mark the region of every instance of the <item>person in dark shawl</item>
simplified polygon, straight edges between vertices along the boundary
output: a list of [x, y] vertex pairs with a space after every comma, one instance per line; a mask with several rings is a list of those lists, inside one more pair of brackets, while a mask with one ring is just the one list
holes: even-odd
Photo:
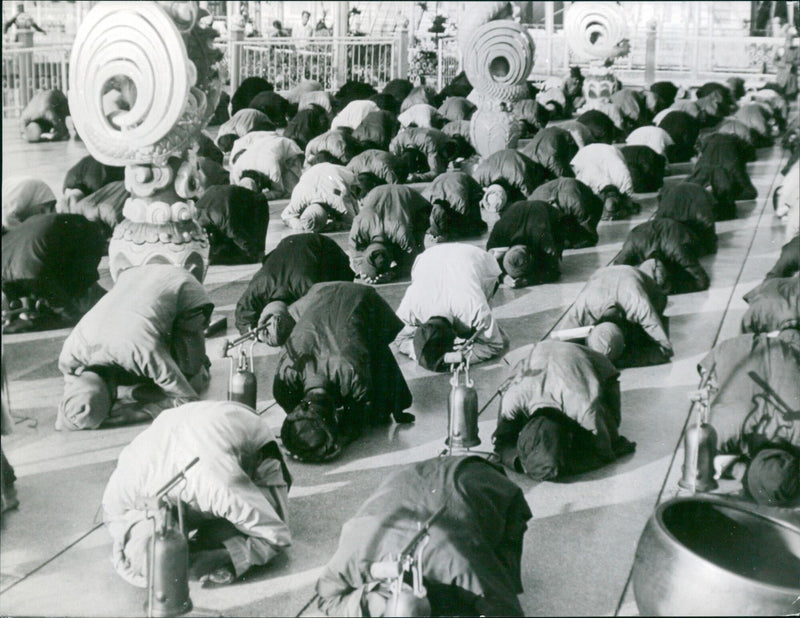
[[288, 123], [284, 131], [283, 136], [294, 140], [301, 150], [305, 151], [306, 146], [311, 139], [328, 131], [330, 127], [330, 121], [324, 109], [316, 104], [299, 111]]
[[326, 282], [313, 285], [307, 294], [289, 308], [289, 328], [283, 329], [276, 343], [285, 343], [280, 355], [273, 383], [273, 396], [287, 414], [280, 431], [283, 444], [294, 457], [309, 462], [327, 461], [339, 455], [344, 447], [359, 436], [366, 427], [389, 423], [391, 418], [400, 423], [413, 422], [415, 416], [403, 411], [412, 405], [412, 396], [389, 346], [403, 325], [392, 309], [372, 287], [350, 282]]
[[[424, 522], [441, 509], [446, 510], [431, 527], [423, 558], [422, 577], [432, 616], [523, 616], [523, 611], [516, 596], [522, 592], [520, 563], [524, 536], [531, 513], [521, 490], [499, 469], [479, 457], [461, 456], [432, 459], [404, 466], [390, 475], [343, 526], [338, 549], [321, 572], [316, 586], [318, 610], [329, 616], [380, 616], [387, 612], [392, 594], [390, 581], [380, 579], [373, 574], [372, 566], [394, 560], [416, 532], [418, 522]], [[409, 585], [405, 583], [404, 590], [410, 595]]]
[[636, 445], [619, 434], [621, 415], [619, 372], [604, 355], [579, 344], [545, 339], [535, 345], [529, 356], [517, 365], [500, 402], [497, 426], [493, 439], [496, 453], [506, 466], [539, 481], [559, 479], [596, 469], [634, 451]]
[[243, 264], [259, 262], [263, 256], [269, 219], [268, 201], [264, 195], [240, 186], [230, 185], [211, 186], [197, 202], [198, 222], [205, 229], [209, 236], [210, 248], [209, 260], [211, 264]]
[[99, 278], [98, 269], [106, 244], [98, 225], [79, 215], [49, 213], [36, 215], [29, 218], [2, 236], [3, 333], [9, 333], [48, 328], [55, 328], [74, 323], [93, 305], [104, 291], [96, 283]]
[[560, 277], [560, 262], [564, 244], [559, 211], [546, 203], [535, 201], [523, 201], [514, 204], [505, 210], [490, 233], [486, 248], [502, 259], [502, 267], [507, 276], [504, 281], [508, 286], [517, 287], [552, 282]]
[[324, 235], [313, 233], [301, 233], [286, 237], [267, 255], [261, 267], [253, 277], [237, 303], [235, 315], [236, 327], [242, 334], [257, 326], [265, 324], [270, 313], [267, 309], [272, 302], [279, 301], [288, 306], [307, 293], [313, 284], [326, 281], [353, 281], [354, 274], [349, 265], [349, 258], [336, 242]]

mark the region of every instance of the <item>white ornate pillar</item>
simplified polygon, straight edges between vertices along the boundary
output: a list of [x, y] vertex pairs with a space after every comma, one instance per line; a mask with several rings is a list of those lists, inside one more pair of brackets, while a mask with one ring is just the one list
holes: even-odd
[[124, 205], [124, 220], [115, 228], [109, 249], [111, 275], [114, 280], [122, 270], [148, 263], [170, 263], [187, 269], [202, 281], [208, 266], [209, 243], [206, 234], [196, 221], [194, 201], [203, 191], [203, 178], [193, 152], [195, 139], [215, 111], [222, 87], [217, 64], [223, 55], [213, 46], [214, 30], [197, 25], [198, 3], [174, 1], [97, 2], [79, 27], [71, 54], [69, 104], [75, 127], [93, 157], [106, 165], [125, 166], [125, 185], [131, 196]]
[[624, 8], [615, 2], [573, 2], [565, 12], [565, 37], [576, 60], [590, 62], [590, 67], [585, 77], [583, 86], [584, 106], [579, 112], [595, 108], [608, 101], [617, 88], [617, 82], [611, 69], [614, 59], [629, 54], [630, 47], [627, 37], [627, 21]]
[[521, 131], [519, 123], [512, 114], [513, 104], [528, 97], [527, 79], [533, 67], [535, 46], [526, 28], [517, 23], [518, 5], [510, 2], [475, 3], [464, 17], [459, 36], [459, 44], [463, 61], [463, 69], [474, 90], [470, 97], [478, 106], [470, 121], [470, 139], [478, 154], [485, 157], [500, 150], [516, 147]]

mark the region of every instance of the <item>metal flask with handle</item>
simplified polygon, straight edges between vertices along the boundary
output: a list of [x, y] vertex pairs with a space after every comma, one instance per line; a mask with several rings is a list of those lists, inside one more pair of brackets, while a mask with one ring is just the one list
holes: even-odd
[[697, 418], [697, 422], [687, 427], [684, 437], [684, 461], [681, 478], [678, 482], [679, 486], [692, 492], [704, 492], [711, 491], [717, 488], [718, 484], [715, 478], [715, 471], [714, 460], [716, 456], [717, 442], [717, 433], [713, 426], [708, 422], [711, 401], [716, 390], [710, 375], [714, 374], [712, 368], [699, 391], [693, 395], [692, 399], [699, 407]]
[[[231, 347], [238, 347], [238, 359], [230, 356], [230, 368], [228, 388], [228, 400], [242, 403], [256, 410], [257, 398], [257, 381], [254, 371], [253, 348], [257, 341], [257, 329], [253, 329], [232, 342], [225, 340], [223, 347], [223, 357], [227, 356]], [[248, 340], [252, 340], [248, 355], [241, 345]]]
[[[451, 389], [448, 400], [448, 436], [445, 443], [451, 451], [455, 449], [468, 449], [482, 444], [478, 432], [478, 398], [474, 384], [469, 375], [469, 360], [460, 352], [453, 352], [444, 356], [445, 363], [450, 363], [453, 369], [453, 374], [450, 381]], [[463, 384], [460, 378], [463, 372], [464, 377]]]
[[186, 479], [186, 472], [199, 462], [199, 458], [195, 457], [152, 496], [140, 499], [137, 503], [137, 508], [146, 512], [146, 518], [153, 521], [153, 533], [147, 548], [148, 565], [147, 574], [148, 597], [145, 606], [148, 616], [163, 618], [180, 615], [191, 611], [192, 604], [189, 594], [188, 574], [189, 564], [189, 548], [184, 529], [183, 504], [179, 494], [175, 499], [177, 505], [178, 521], [174, 521], [171, 504], [167, 499], [167, 494]]

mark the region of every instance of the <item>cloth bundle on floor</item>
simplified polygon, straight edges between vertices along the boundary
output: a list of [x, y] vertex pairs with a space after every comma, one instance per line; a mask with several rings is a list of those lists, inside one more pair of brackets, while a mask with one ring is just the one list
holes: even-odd
[[697, 240], [686, 226], [674, 220], [663, 218], [644, 222], [631, 230], [614, 262], [616, 264], [638, 265], [652, 258], [659, 260], [667, 268], [668, 280], [663, 286], [659, 281], [659, 287], [672, 294], [701, 291], [708, 289], [710, 282], [707, 274], [698, 261]]
[[548, 127], [539, 131], [527, 145], [519, 151], [534, 161], [547, 169], [552, 178], [570, 177], [574, 176], [570, 163], [580, 149], [569, 132], [558, 127]]
[[[417, 254], [424, 250], [424, 236], [428, 228], [431, 211], [431, 204], [416, 191], [408, 187], [400, 185], [382, 185], [374, 188], [362, 201], [360, 211], [353, 221], [349, 238], [350, 246], [355, 252], [352, 262], [356, 273], [367, 279], [374, 279], [391, 271], [398, 275], [408, 272]], [[386, 254], [379, 264], [369, 257], [373, 251]], [[382, 246], [384, 251], [380, 251], [374, 245]], [[396, 263], [396, 268], [391, 268], [391, 263]]]
[[564, 248], [579, 248], [596, 245], [598, 239], [597, 227], [603, 212], [603, 202], [585, 183], [573, 178], [557, 178], [538, 187], [530, 196], [530, 200], [546, 202], [560, 211], [561, 225], [564, 237]]
[[690, 182], [683, 182], [666, 185], [658, 195], [658, 207], [655, 218], [667, 218], [682, 223], [693, 233], [697, 241], [698, 255], [705, 255], [717, 252], [717, 238], [715, 227], [714, 201], [711, 195], [700, 185]]
[[211, 186], [197, 202], [198, 222], [208, 233], [210, 245], [209, 264], [246, 264], [260, 262], [263, 256], [269, 219], [268, 200], [264, 195], [236, 185]]
[[336, 242], [326, 236], [314, 233], [300, 233], [283, 238], [278, 244], [265, 258], [261, 267], [253, 277], [237, 303], [235, 313], [235, 325], [241, 334], [257, 326], [263, 310], [272, 301], [279, 300], [289, 305], [306, 294], [313, 284], [326, 281], [353, 281], [354, 274], [349, 265], [349, 258]]
[[506, 149], [494, 153], [480, 161], [473, 174], [474, 178], [484, 187], [492, 185], [500, 185], [507, 192], [509, 203], [525, 199], [539, 186], [547, 180], [549, 174], [546, 168], [520, 152], [512, 149]]
[[446, 512], [431, 528], [429, 541], [425, 549], [422, 576], [433, 615], [520, 616], [524, 614], [517, 597], [522, 591], [520, 566], [524, 534], [531, 514], [521, 490], [500, 471], [477, 456], [437, 458], [408, 465], [391, 474], [343, 527], [337, 551], [323, 569], [316, 586], [319, 610], [330, 616], [383, 615], [392, 592], [387, 581], [375, 579], [369, 568], [371, 564], [394, 559], [416, 532], [416, 526], [446, 505]]
[[486, 246], [487, 250], [496, 248], [521, 246], [527, 248], [530, 255], [530, 265], [525, 273], [510, 272], [504, 259], [504, 266], [507, 274], [513, 278], [523, 280], [525, 285], [551, 282], [557, 280], [560, 275], [559, 264], [564, 247], [563, 234], [561, 227], [559, 210], [544, 202], [534, 201], [522, 201], [513, 204], [507, 208], [491, 230]]
[[465, 172], [447, 172], [437, 177], [423, 193], [423, 197], [432, 204], [429, 232], [436, 240], [455, 240], [479, 235], [486, 231], [488, 225], [481, 219], [480, 207], [483, 191], [480, 185]]

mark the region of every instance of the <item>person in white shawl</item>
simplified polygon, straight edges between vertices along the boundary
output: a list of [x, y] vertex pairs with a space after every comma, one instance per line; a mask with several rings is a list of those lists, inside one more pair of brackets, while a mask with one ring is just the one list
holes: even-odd
[[349, 229], [354, 217], [358, 210], [356, 198], [352, 190], [356, 180], [355, 174], [343, 166], [330, 163], [319, 163], [306, 170], [292, 192], [290, 201], [281, 214], [281, 219], [291, 229], [309, 232], [331, 231], [333, 229]]
[[287, 521], [288, 492], [291, 478], [272, 432], [265, 420], [244, 404], [227, 401], [204, 401], [190, 403], [164, 411], [152, 424], [123, 449], [103, 494], [104, 522], [113, 540], [112, 561], [118, 574], [132, 585], [146, 587], [148, 550], [154, 526], [141, 508], [141, 499], [151, 496], [196, 457], [200, 460], [186, 472], [186, 482], [169, 492], [165, 498], [174, 510], [179, 499], [184, 504], [186, 532], [197, 530], [190, 543], [190, 578], [220, 584], [230, 583], [254, 566], [267, 564], [291, 544], [291, 536]]
[[508, 339], [492, 314], [489, 302], [497, 288], [502, 272], [495, 258], [489, 253], [477, 247], [461, 243], [448, 243], [429, 248], [418, 256], [412, 268], [412, 281], [397, 311], [397, 315], [406, 325], [395, 340], [400, 351], [426, 367], [435, 370], [445, 369], [441, 357], [460, 339], [474, 338], [471, 361], [478, 362], [490, 359], [502, 353], [508, 345]]
[[230, 175], [231, 184], [241, 185], [256, 191], [263, 191], [267, 199], [279, 199], [288, 197], [296, 186], [302, 173], [304, 153], [293, 140], [278, 135], [272, 131], [254, 131], [238, 139], [233, 145], [230, 157], [231, 170]]

